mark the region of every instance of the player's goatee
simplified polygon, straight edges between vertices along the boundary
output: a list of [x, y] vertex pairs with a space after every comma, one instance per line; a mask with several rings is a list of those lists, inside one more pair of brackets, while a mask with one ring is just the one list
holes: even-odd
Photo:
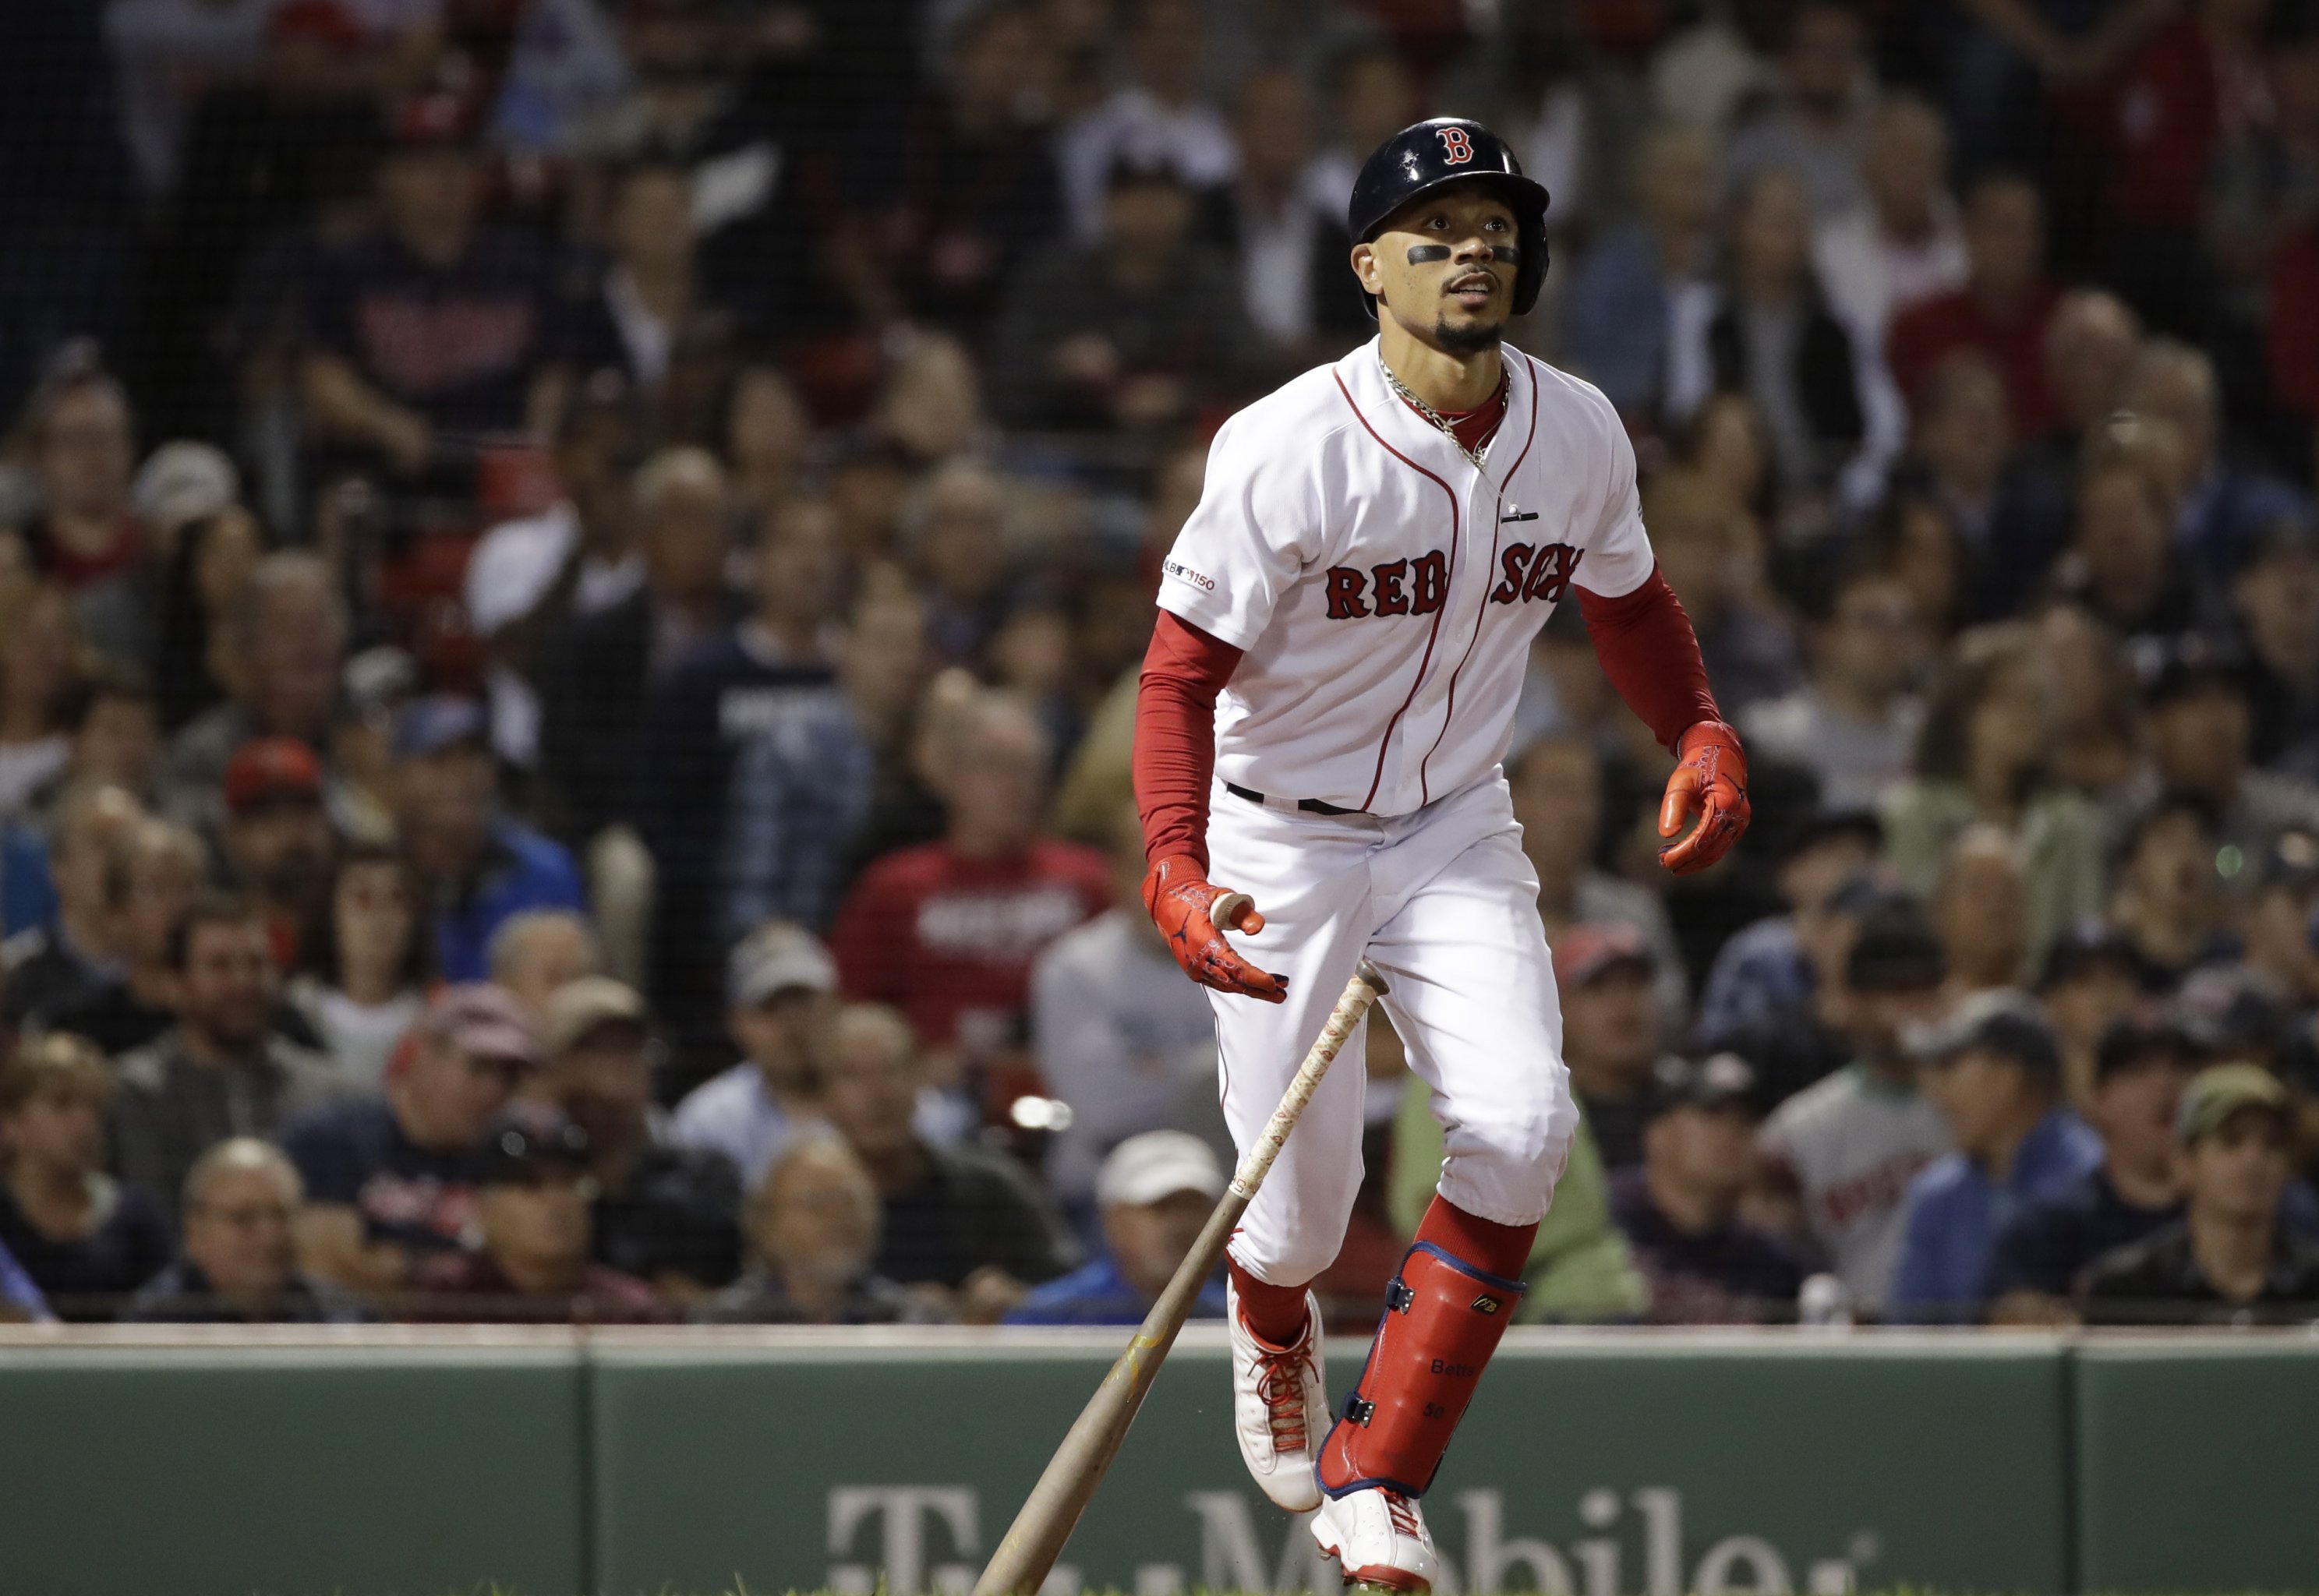
[[1503, 327], [1496, 325], [1476, 325], [1453, 326], [1445, 318], [1437, 321], [1433, 339], [1435, 346], [1446, 353], [1459, 355], [1476, 354], [1497, 346], [1503, 340]]

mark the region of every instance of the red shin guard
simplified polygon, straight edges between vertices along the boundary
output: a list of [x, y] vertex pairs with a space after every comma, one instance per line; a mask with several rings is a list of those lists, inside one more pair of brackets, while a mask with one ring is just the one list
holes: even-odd
[[1413, 1498], [1429, 1487], [1479, 1380], [1525, 1289], [1520, 1280], [1488, 1272], [1463, 1261], [1431, 1240], [1414, 1243], [1387, 1291], [1387, 1305], [1361, 1375], [1325, 1441], [1315, 1467], [1322, 1488], [1331, 1497], [1381, 1485]]

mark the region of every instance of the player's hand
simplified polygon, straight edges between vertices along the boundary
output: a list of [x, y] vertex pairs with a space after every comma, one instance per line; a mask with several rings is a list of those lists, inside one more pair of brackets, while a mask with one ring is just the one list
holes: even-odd
[[1211, 917], [1211, 909], [1229, 894], [1207, 881], [1201, 864], [1189, 855], [1178, 854], [1154, 861], [1143, 882], [1143, 901], [1180, 967], [1195, 981], [1217, 990], [1277, 1003], [1285, 1001], [1288, 980], [1251, 966], [1231, 948], [1222, 933], [1226, 929], [1252, 934], [1263, 929], [1264, 918], [1243, 895], [1235, 894], [1221, 925]]
[[1735, 729], [1721, 721], [1701, 721], [1684, 731], [1678, 746], [1679, 762], [1665, 788], [1658, 820], [1662, 838], [1676, 839], [1695, 818], [1698, 825], [1678, 841], [1669, 841], [1659, 851], [1660, 862], [1673, 874], [1683, 875], [1704, 870], [1719, 861], [1746, 829], [1752, 814], [1746, 789], [1747, 764]]

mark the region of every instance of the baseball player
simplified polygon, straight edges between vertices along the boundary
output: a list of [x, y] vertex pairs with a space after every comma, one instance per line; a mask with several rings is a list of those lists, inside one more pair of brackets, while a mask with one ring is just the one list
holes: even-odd
[[[1525, 176], [1505, 142], [1473, 121], [1439, 118], [1403, 130], [1367, 159], [1350, 202], [1351, 268], [1380, 325], [1377, 338], [1235, 414], [1213, 441], [1202, 499], [1165, 561], [1155, 631], [1141, 677], [1134, 765], [1149, 862], [1144, 900], [1187, 973], [1213, 990], [1223, 1110], [1243, 1150], [1258, 1133], [1358, 960], [1366, 955], [1391, 979], [1385, 1003], [1446, 1132], [1439, 1193], [1398, 1272], [1366, 1365], [1331, 1425], [1310, 1283], [1337, 1255], [1359, 1183], [1364, 1080], [1358, 1034], [1322, 1086], [1229, 1248], [1236, 1434], [1251, 1474], [1277, 1504], [1302, 1512], [1348, 1580], [1428, 1591], [1437, 1562], [1419, 1503], [1524, 1288], [1520, 1276], [1576, 1124], [1549, 958], [1502, 769], [1529, 643], [1556, 605], [1575, 591], [1606, 673], [1677, 760], [1660, 812], [1663, 865], [1680, 874], [1714, 864], [1747, 825], [1745, 759], [1712, 697], [1689, 618], [1658, 572], [1638, 514], [1634, 456], [1612, 408], [1594, 387], [1502, 345], [1506, 320], [1532, 308], [1547, 268], [1546, 190]], [[1229, 889], [1254, 899], [1218, 925], [1209, 908]]]

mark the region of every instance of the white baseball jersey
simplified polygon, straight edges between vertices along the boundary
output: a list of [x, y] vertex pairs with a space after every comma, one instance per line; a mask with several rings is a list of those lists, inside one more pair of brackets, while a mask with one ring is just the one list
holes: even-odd
[[1332, 365], [1310, 371], [1227, 420], [1211, 447], [1203, 496], [1165, 562], [1160, 605], [1245, 654], [1217, 708], [1218, 776], [1277, 798], [1316, 799], [1382, 816], [1406, 815], [1488, 774], [1507, 752], [1529, 644], [1574, 581], [1604, 598], [1632, 592], [1655, 565], [1639, 516], [1633, 452], [1612, 407], [1595, 387], [1507, 348], [1507, 410], [1481, 468], [1387, 385], [1375, 338]]
[[1953, 1146], [1945, 1122], [1932, 1104], [1908, 1087], [1883, 1080], [1855, 1063], [1781, 1104], [1761, 1132], [1760, 1143], [1766, 1156], [1793, 1173], [1807, 1226], [1859, 1306], [1872, 1312], [1881, 1308], [1890, 1289], [1903, 1242], [1905, 1194], [1916, 1175]]

